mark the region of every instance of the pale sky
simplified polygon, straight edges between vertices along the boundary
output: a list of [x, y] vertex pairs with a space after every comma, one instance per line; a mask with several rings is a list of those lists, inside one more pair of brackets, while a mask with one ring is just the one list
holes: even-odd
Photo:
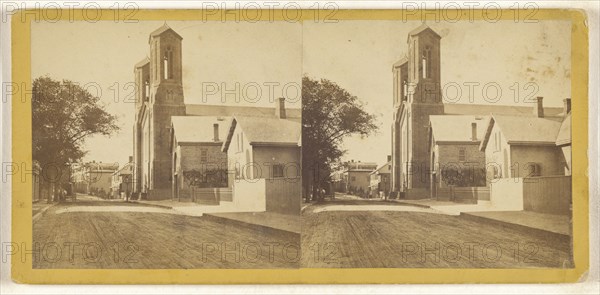
[[[392, 90], [392, 64], [407, 52], [406, 38], [409, 31], [418, 26], [421, 22], [383, 21], [341, 21], [337, 23], [299, 23], [277, 22], [240, 23], [169, 21], [168, 25], [183, 37], [183, 59], [184, 93], [186, 103], [202, 103], [203, 83], [226, 83], [226, 87], [233, 90], [238, 82], [243, 96], [243, 86], [261, 84], [262, 96], [258, 102], [239, 101], [241, 105], [271, 106], [267, 83], [279, 83], [273, 88], [276, 96], [281, 96], [283, 85], [290, 85], [286, 97], [299, 98], [298, 90], [303, 73], [315, 79], [324, 78], [334, 81], [364, 102], [367, 111], [378, 116], [379, 132], [365, 139], [351, 138], [345, 141], [346, 159], [383, 163], [391, 150]], [[562, 99], [570, 96], [570, 23], [565, 21], [541, 21], [537, 23], [516, 23], [509, 21], [494, 23], [479, 22], [441, 23], [427, 23], [441, 35], [442, 84], [476, 82], [482, 85], [475, 87], [475, 103], [485, 103], [481, 90], [486, 83], [495, 82], [501, 86], [502, 95], [498, 104], [515, 104], [511, 88], [516, 82], [521, 86], [518, 105], [532, 105], [523, 99], [532, 91], [523, 89], [525, 83], [533, 81], [540, 87], [533, 97], [543, 95], [545, 106], [562, 106]], [[162, 25], [164, 21], [144, 21], [136, 23], [116, 23], [108, 21], [94, 23], [80, 22], [32, 23], [32, 78], [47, 75], [55, 79], [68, 79], [90, 87], [90, 92], [95, 93], [94, 85], [100, 85], [101, 99], [111, 113], [118, 115], [122, 130], [112, 138], [94, 137], [85, 142], [89, 153], [84, 160], [124, 163], [132, 152], [133, 103], [124, 101], [131, 92], [131, 88], [125, 88], [133, 79], [133, 65], [149, 54], [148, 34]], [[222, 104], [220, 92], [208, 97], [207, 104]], [[464, 86], [460, 103], [468, 103], [468, 89]], [[237, 105], [230, 94], [225, 104]], [[299, 99], [294, 103], [287, 102], [290, 107], [300, 107]], [[247, 95], [255, 97], [254, 88], [249, 87]], [[116, 85], [120, 86], [119, 95], [115, 93]], [[488, 96], [495, 97], [493, 90]], [[448, 95], [456, 95], [449, 90]]]
[[[561, 107], [563, 98], [570, 97], [571, 27], [568, 21], [541, 21], [537, 23], [516, 23], [509, 21], [493, 23], [482, 22], [438, 23], [428, 23], [441, 37], [441, 86], [457, 83], [462, 88], [462, 99], [457, 103], [469, 103], [467, 86], [463, 83], [477, 82], [481, 85], [475, 87], [475, 104], [485, 104], [483, 87], [486, 83], [497, 82], [503, 94], [497, 104], [532, 106], [524, 101], [528, 94], [532, 93], [532, 97], [543, 96], [545, 106]], [[384, 163], [387, 155], [391, 154], [391, 127], [393, 115], [392, 64], [407, 53], [407, 33], [422, 24], [419, 22], [383, 21], [342, 21], [338, 23], [321, 23], [305, 22], [303, 29], [303, 72], [313, 78], [325, 78], [335, 82], [365, 103], [367, 112], [378, 115], [379, 132], [364, 139], [354, 137], [346, 140], [344, 146], [348, 151], [344, 158], [369, 162]], [[519, 103], [514, 103], [514, 93], [510, 87], [518, 82], [521, 89]], [[524, 89], [525, 83], [532, 81], [540, 88], [534, 94], [532, 89]], [[445, 88], [450, 99], [456, 97], [456, 92], [451, 88]], [[494, 88], [489, 88], [488, 96], [491, 100], [496, 96]]]
[[[302, 71], [302, 29], [300, 23], [277, 22], [240, 23], [169, 21], [168, 25], [183, 37], [183, 80], [185, 103], [202, 103], [203, 84], [225, 85], [227, 89], [235, 91], [236, 83], [239, 83], [240, 102], [235, 102], [235, 94], [226, 95], [226, 105], [244, 105], [273, 106], [269, 99], [269, 89], [274, 90], [274, 96], [280, 97], [286, 84], [288, 101], [286, 106], [300, 108], [300, 90]], [[131, 100], [125, 99], [134, 89], [125, 87], [134, 80], [133, 66], [149, 54], [148, 34], [163, 25], [164, 21], [143, 21], [136, 23], [117, 23], [106, 21], [94, 23], [82, 22], [32, 23], [32, 79], [44, 75], [59, 80], [66, 79], [90, 86], [88, 90], [93, 94], [98, 93], [95, 84], [99, 86], [101, 99], [110, 113], [118, 115], [121, 131], [110, 138], [99, 136], [86, 140], [86, 149], [90, 151], [84, 160], [125, 163], [133, 150], [133, 137], [134, 107]], [[221, 104], [221, 91], [213, 95], [206, 95], [206, 104]], [[256, 85], [260, 86], [262, 96], [254, 101], [258, 94]]]

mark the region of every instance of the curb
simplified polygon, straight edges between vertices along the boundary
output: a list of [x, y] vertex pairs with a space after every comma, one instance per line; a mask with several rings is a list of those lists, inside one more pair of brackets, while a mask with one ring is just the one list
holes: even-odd
[[43, 216], [48, 209], [54, 206], [59, 203], [53, 203], [43, 208], [38, 212], [34, 215], [32, 217], [32, 222], [34, 222], [36, 221]]
[[240, 226], [251, 229], [257, 229], [269, 233], [277, 234], [281, 235], [300, 235], [300, 233], [295, 232], [281, 229], [272, 227], [265, 225], [251, 223], [244, 221], [232, 219], [211, 214], [212, 213], [203, 214], [203, 218], [223, 224], [230, 225]]
[[393, 201], [389, 200], [384, 202], [389, 202], [398, 204], [407, 206], [411, 206], [416, 207], [428, 209], [432, 207], [428, 205], [418, 204], [416, 204], [408, 202], [400, 201]]
[[144, 202], [140, 202], [136, 200], [131, 200], [128, 202], [143, 205], [155, 207], [167, 209], [173, 209], [173, 207], [171, 206], [159, 204], [153, 204]]
[[571, 242], [571, 236], [566, 234], [558, 233], [542, 229], [532, 227], [524, 225], [507, 222], [489, 218], [474, 215], [467, 213], [461, 212], [459, 216], [463, 218], [469, 219], [473, 221], [481, 222], [485, 222], [489, 224], [499, 226], [504, 228], [517, 230], [526, 232], [527, 234], [531, 234], [542, 238], [546, 238], [552, 240], [559, 240], [565, 242]]
[[313, 205], [313, 203], [309, 203], [301, 207], [300, 213], [302, 214], [305, 210]]

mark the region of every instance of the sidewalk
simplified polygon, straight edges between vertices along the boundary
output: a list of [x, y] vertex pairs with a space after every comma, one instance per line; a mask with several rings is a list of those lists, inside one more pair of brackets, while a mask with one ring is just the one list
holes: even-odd
[[389, 200], [402, 204], [425, 208], [429, 208], [450, 215], [460, 215], [460, 216], [483, 222], [487, 222], [501, 226], [532, 231], [538, 234], [551, 236], [560, 239], [570, 238], [571, 234], [571, 224], [569, 216], [542, 213], [520, 210], [503, 210], [502, 208], [494, 207], [489, 201], [476, 204], [464, 204], [445, 201], [439, 201], [432, 199], [422, 199], [418, 200]]
[[32, 204], [32, 219], [34, 222], [42, 216], [45, 212], [47, 210], [51, 207], [55, 205], [57, 203], [47, 203], [46, 200], [41, 200]]
[[475, 212], [463, 213], [460, 215], [475, 220], [482, 220], [498, 224], [507, 227], [524, 229], [529, 230], [533, 230], [540, 234], [551, 236], [558, 239], [570, 239], [571, 235], [571, 223], [570, 216], [564, 215], [549, 214], [527, 211], [492, 211], [488, 212]]
[[133, 202], [172, 210], [178, 214], [200, 217], [201, 216], [225, 224], [233, 224], [240, 226], [257, 227], [267, 231], [272, 231], [287, 234], [299, 234], [301, 227], [301, 220], [299, 215], [289, 215], [270, 212], [239, 212], [241, 209], [234, 207], [234, 203], [228, 202], [223, 202], [219, 205], [208, 205], [191, 202], [180, 202], [173, 200], [160, 200], [156, 201], [140, 200], [134, 200]]
[[398, 203], [404, 205], [415, 206], [423, 208], [431, 208], [434, 206], [451, 206], [449, 205], [455, 206], [459, 204], [457, 203], [456, 203], [448, 201], [439, 201], [432, 199], [420, 199], [408, 200], [402, 199], [404, 200], [394, 199], [389, 199], [387, 201], [389, 202], [393, 202]]
[[262, 228], [264, 230], [269, 231], [282, 232], [286, 234], [292, 233], [293, 234], [301, 234], [301, 219], [300, 215], [289, 215], [270, 212], [248, 212], [246, 213], [215, 213], [207, 214], [204, 216], [219, 222], [224, 222], [227, 224], [232, 224], [249, 226]]

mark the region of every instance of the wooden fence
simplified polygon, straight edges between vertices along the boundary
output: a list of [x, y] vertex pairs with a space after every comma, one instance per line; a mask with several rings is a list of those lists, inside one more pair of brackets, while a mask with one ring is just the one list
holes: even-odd
[[566, 215], [570, 214], [572, 195], [571, 188], [572, 184], [571, 176], [544, 176], [540, 177], [523, 178], [523, 204], [524, 210], [533, 211], [543, 213], [557, 214]]
[[302, 183], [301, 178], [265, 179], [266, 205], [266, 210], [272, 212], [299, 215], [301, 206], [302, 196]]

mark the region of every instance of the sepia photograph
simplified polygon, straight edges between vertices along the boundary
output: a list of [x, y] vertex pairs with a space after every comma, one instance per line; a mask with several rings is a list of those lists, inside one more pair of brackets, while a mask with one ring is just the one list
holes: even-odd
[[137, 23], [85, 22], [32, 23], [32, 132], [34, 173], [33, 190], [33, 244], [38, 250], [33, 258], [33, 268], [142, 268], [155, 269], [178, 268], [298, 268], [300, 259], [301, 153], [301, 26], [297, 23], [237, 23], [178, 21], [146, 21]]
[[[391, 9], [371, 10], [340, 10], [335, 6], [318, 4], [308, 9], [258, 9], [207, 7], [200, 9], [77, 9], [50, 21], [47, 9], [11, 14], [11, 82], [3, 90], [11, 94], [11, 157], [3, 169], [11, 191], [9, 209], [12, 239], [2, 249], [14, 282], [36, 284], [338, 284], [555, 283], [582, 280], [590, 268], [591, 219], [596, 200], [590, 197], [589, 106], [588, 24], [586, 14], [575, 10], [465, 10], [455, 19], [448, 19], [448, 10]], [[90, 11], [97, 11], [99, 19], [89, 20]]]
[[535, 23], [495, 22], [455, 22], [341, 21], [335, 24], [305, 24], [303, 34], [303, 176], [305, 205], [302, 209], [302, 267], [324, 268], [572, 268], [571, 199], [571, 23], [566, 21], [540, 21]]

